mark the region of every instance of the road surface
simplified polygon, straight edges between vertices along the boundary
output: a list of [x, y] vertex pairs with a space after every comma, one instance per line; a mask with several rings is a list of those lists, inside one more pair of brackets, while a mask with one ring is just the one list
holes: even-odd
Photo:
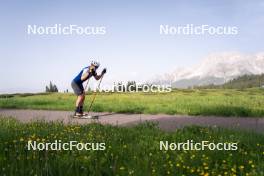
[[29, 122], [33, 120], [58, 121], [62, 121], [65, 123], [76, 123], [83, 124], [87, 123], [96, 122], [103, 124], [108, 124], [122, 126], [128, 126], [138, 124], [147, 121], [158, 122], [159, 127], [164, 130], [170, 131], [189, 125], [209, 126], [218, 127], [216, 126], [228, 128], [242, 129], [264, 133], [264, 118], [240, 117], [222, 117], [200, 116], [172, 115], [168, 115], [160, 114], [156, 115], [138, 114], [129, 114], [107, 113], [96, 113], [94, 112], [90, 115], [99, 115], [99, 120], [89, 119], [74, 119], [71, 117], [73, 113], [68, 111], [59, 111], [41, 110], [19, 109], [0, 109], [0, 117], [7, 117], [11, 116], [23, 122]]

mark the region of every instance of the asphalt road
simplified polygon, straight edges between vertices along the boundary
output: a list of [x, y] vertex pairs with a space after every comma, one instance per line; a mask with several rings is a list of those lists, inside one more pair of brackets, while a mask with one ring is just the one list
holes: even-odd
[[149, 121], [157, 122], [160, 128], [167, 131], [170, 131], [189, 125], [210, 126], [217, 127], [217, 126], [222, 127], [234, 129], [241, 129], [263, 133], [264, 133], [264, 118], [242, 117], [224, 117], [202, 116], [197, 116], [175, 115], [168, 115], [160, 114], [156, 115], [136, 114], [128, 114], [108, 113], [106, 112], [102, 113], [98, 113], [92, 112], [91, 115], [97, 115], [100, 117], [97, 119], [78, 119], [72, 118], [73, 112], [65, 111], [34, 110], [14, 109], [0, 109], [0, 117], [13, 117], [23, 122], [29, 122], [33, 120], [57, 121], [61, 121], [65, 123], [77, 123], [82, 124], [95, 122], [103, 124], [108, 124], [122, 126], [129, 126], [144, 122]]

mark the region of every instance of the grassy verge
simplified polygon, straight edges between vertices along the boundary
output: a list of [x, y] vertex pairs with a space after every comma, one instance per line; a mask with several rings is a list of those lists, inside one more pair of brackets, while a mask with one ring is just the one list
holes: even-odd
[[[97, 97], [92, 110], [100, 112], [104, 111], [124, 113], [140, 113], [155, 114], [159, 113], [170, 114], [205, 115], [228, 116], [264, 117], [264, 98], [263, 89], [251, 89], [239, 90], [231, 89], [199, 90], [193, 89], [195, 90], [178, 90], [168, 93], [99, 93]], [[29, 94], [0, 96], [0, 108], [22, 108], [37, 109], [60, 110], [68, 110], [72, 111], [74, 108], [74, 102], [76, 97], [72, 94], [54, 93], [56, 94]], [[91, 100], [91, 96], [88, 95], [86, 101], [86, 110]]]
[[[103, 126], [98, 124], [82, 125], [65, 125], [59, 122], [53, 123], [42, 122], [22, 123], [15, 120], [1, 117], [0, 122], [0, 175], [208, 175], [264, 175], [264, 138], [263, 134], [259, 134], [227, 130], [219, 128], [189, 127], [178, 130], [174, 132], [166, 132], [159, 130], [154, 124], [142, 124], [138, 126], [130, 128], [125, 128], [109, 126]], [[192, 140], [198, 142], [205, 140], [216, 143], [221, 142], [238, 142], [238, 151], [213, 151], [206, 149], [202, 151], [191, 150], [185, 151], [159, 151], [159, 140], [173, 142], [184, 142], [188, 140]], [[32, 150], [28, 151], [26, 145], [29, 140], [40, 142], [53, 142], [58, 139], [67, 142], [74, 140], [81, 142], [105, 142], [106, 146], [106, 150], [102, 151], [88, 151], [84, 150], [80, 151], [74, 150], [70, 151]]]

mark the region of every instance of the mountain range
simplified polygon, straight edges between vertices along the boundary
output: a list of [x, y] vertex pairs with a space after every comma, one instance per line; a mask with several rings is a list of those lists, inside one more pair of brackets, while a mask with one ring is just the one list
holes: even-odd
[[155, 76], [150, 82], [154, 84], [170, 84], [174, 87], [179, 88], [185, 88], [195, 86], [199, 86], [211, 84], [219, 85], [224, 83], [239, 76], [246, 75], [256, 75], [264, 73], [264, 53], [251, 54], [231, 53], [217, 53], [215, 54], [211, 54], [203, 60], [200, 64], [187, 68], [179, 68], [171, 72], [160, 75]]

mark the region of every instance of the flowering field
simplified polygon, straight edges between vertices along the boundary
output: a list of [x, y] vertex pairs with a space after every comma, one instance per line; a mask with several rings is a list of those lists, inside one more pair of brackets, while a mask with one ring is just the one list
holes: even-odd
[[[40, 122], [22, 123], [10, 118], [0, 117], [0, 175], [187, 175], [249, 175], [264, 176], [264, 135], [260, 134], [238, 131], [227, 130], [219, 128], [191, 127], [186, 127], [173, 132], [166, 132], [162, 131], [154, 124], [146, 123], [133, 127], [128, 128], [112, 126], [104, 126], [99, 124], [81, 125], [74, 124], [68, 125], [58, 122]], [[220, 142], [238, 142], [238, 150], [234, 151], [220, 151], [205, 149], [204, 151], [190, 150], [164, 150], [160, 150], [160, 141], [179, 142], [183, 142], [188, 140], [192, 140], [196, 142], [207, 140], [215, 143]], [[56, 139], [65, 142], [73, 140], [83, 143], [88, 142], [105, 142], [105, 150], [66, 150], [28, 150], [28, 141], [35, 141], [41, 143], [54, 142]]]

